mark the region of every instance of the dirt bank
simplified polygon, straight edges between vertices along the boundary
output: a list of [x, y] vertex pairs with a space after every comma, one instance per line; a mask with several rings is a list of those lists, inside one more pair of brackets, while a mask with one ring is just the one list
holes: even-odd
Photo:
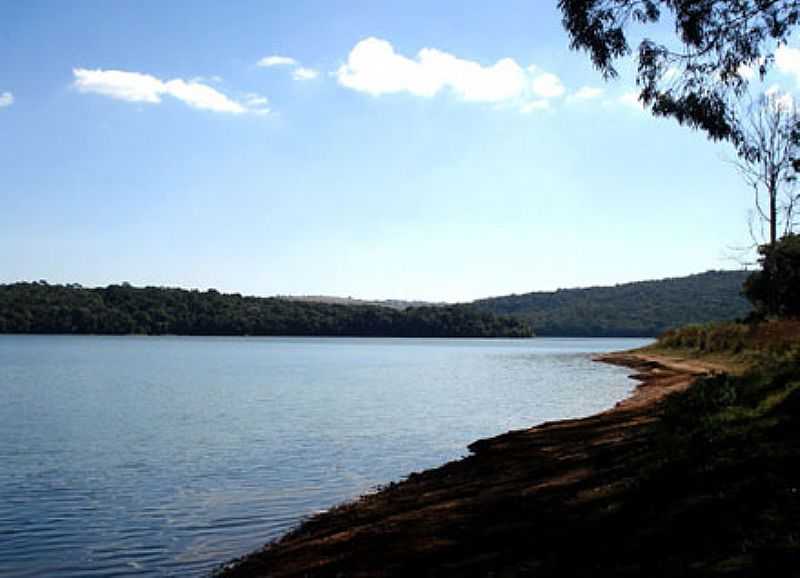
[[317, 516], [292, 533], [224, 569], [223, 576], [317, 577], [362, 576], [510, 577], [519, 576], [670, 576], [693, 575], [692, 546], [688, 542], [677, 559], [670, 549], [701, 532], [693, 520], [654, 520], [644, 507], [632, 507], [631, 496], [637, 492], [637, 480], [653, 442], [652, 423], [658, 419], [660, 402], [669, 393], [685, 389], [698, 374], [714, 369], [697, 362], [668, 359], [650, 354], [608, 354], [600, 360], [632, 368], [641, 382], [633, 394], [611, 410], [586, 418], [553, 422], [475, 442], [470, 446], [471, 456], [422, 473], [412, 474], [407, 480]]

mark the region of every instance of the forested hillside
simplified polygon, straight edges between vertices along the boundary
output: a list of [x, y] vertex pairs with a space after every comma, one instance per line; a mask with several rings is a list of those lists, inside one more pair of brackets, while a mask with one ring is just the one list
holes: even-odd
[[171, 334], [204, 335], [272, 335], [470, 337], [529, 336], [531, 329], [542, 336], [653, 336], [682, 325], [734, 319], [746, 316], [752, 308], [740, 293], [748, 271], [713, 271], [686, 277], [631, 283], [614, 286], [540, 292], [485, 299], [466, 305], [411, 307], [403, 310], [370, 305], [315, 302], [276, 298], [246, 297], [237, 294], [155, 287], [136, 288], [126, 284], [87, 289], [77, 285], [50, 285], [43, 282], [0, 285], [0, 333]]
[[467, 305], [409, 308], [402, 311], [386, 307], [300, 302], [277, 298], [244, 297], [238, 294], [222, 294], [214, 290], [203, 292], [172, 288], [149, 287], [139, 288], [124, 284], [98, 288], [84, 288], [77, 285], [52, 285], [41, 282], [0, 285], [0, 333], [145, 334], [224, 335], [367, 336], [428, 337], [524, 337], [532, 335], [527, 323], [517, 319], [500, 317]]
[[538, 292], [479, 300], [473, 304], [483, 311], [513, 316], [529, 322], [538, 336], [655, 336], [666, 330], [688, 324], [734, 319], [746, 316], [752, 308], [741, 293], [743, 282], [750, 273], [743, 271], [710, 271], [686, 277], [630, 283], [607, 287], [594, 287], [578, 289], [563, 289], [553, 292]]

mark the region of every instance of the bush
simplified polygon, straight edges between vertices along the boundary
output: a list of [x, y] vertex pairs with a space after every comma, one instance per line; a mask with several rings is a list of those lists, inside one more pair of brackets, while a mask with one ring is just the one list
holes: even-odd
[[762, 270], [753, 273], [745, 282], [744, 293], [760, 313], [782, 317], [800, 317], [800, 235], [788, 234], [772, 245], [764, 245], [759, 248]]
[[664, 414], [666, 422], [673, 426], [684, 427], [696, 426], [700, 419], [716, 413], [735, 404], [739, 397], [739, 388], [740, 380], [727, 374], [716, 374], [698, 378], [692, 386], [683, 393], [669, 397], [665, 403]]
[[678, 329], [665, 332], [658, 340], [659, 346], [670, 348], [689, 349], [704, 353], [725, 352], [739, 353], [746, 347], [750, 330], [749, 326], [737, 323], [717, 323], [715, 324], [691, 325]]

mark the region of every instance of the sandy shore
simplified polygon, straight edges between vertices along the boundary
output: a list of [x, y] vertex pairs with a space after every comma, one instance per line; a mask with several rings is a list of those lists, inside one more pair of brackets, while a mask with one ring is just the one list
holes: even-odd
[[[228, 577], [253, 576], [287, 577], [392, 576], [483, 577], [595, 575], [604, 568], [620, 568], [619, 560], [615, 560], [613, 542], [629, 540], [636, 531], [636, 512], [628, 512], [624, 506], [641, 466], [641, 458], [652, 444], [652, 422], [658, 418], [659, 403], [666, 395], [686, 388], [696, 376], [718, 368], [694, 361], [670, 359], [644, 353], [617, 353], [602, 356], [597, 360], [629, 367], [640, 382], [633, 394], [612, 409], [587, 418], [558, 421], [477, 441], [470, 446], [473, 455], [424, 472], [412, 474], [408, 479], [314, 517], [291, 534], [226, 567], [221, 574]], [[647, 543], [640, 548], [643, 562], [631, 562], [631, 575], [636, 575], [657, 558], [647, 552], [658, 544]]]

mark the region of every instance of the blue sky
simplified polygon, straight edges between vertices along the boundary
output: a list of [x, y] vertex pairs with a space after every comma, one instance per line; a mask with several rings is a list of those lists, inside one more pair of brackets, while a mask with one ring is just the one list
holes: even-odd
[[[257, 295], [309, 294], [458, 301], [508, 293], [614, 283], [734, 267], [729, 247], [746, 244], [751, 193], [723, 158], [730, 150], [670, 121], [651, 119], [632, 99], [632, 62], [621, 62], [621, 79], [605, 83], [584, 54], [570, 51], [554, 2], [154, 2], [25, 1], [0, 4], [0, 282], [41, 279], [96, 285], [118, 282], [219, 289]], [[793, 89], [800, 68], [792, 52], [778, 79]]]

